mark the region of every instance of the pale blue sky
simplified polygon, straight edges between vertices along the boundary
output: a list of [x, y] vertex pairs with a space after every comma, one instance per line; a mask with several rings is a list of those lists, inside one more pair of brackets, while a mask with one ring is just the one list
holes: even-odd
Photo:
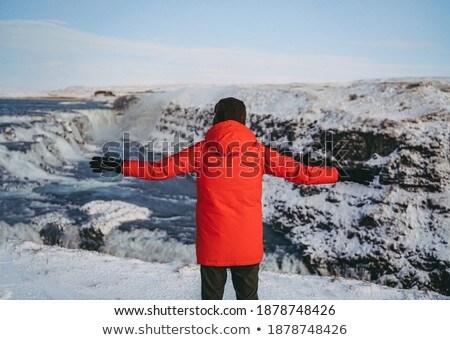
[[263, 83], [345, 81], [367, 78], [417, 76], [450, 76], [450, 0], [390, 0], [365, 1], [350, 0], [270, 1], [244, 0], [238, 1], [108, 0], [72, 1], [0, 0], [0, 88], [50, 89], [74, 85], [115, 85], [182, 83]]

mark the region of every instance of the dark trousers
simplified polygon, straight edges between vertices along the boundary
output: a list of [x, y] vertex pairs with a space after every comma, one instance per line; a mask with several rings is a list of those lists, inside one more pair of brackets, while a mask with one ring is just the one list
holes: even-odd
[[202, 300], [222, 300], [224, 292], [224, 289], [227, 278], [227, 268], [230, 268], [233, 284], [236, 294], [236, 298], [239, 300], [258, 300], [258, 283], [259, 263], [254, 265], [238, 266], [225, 267], [201, 266], [201, 292]]

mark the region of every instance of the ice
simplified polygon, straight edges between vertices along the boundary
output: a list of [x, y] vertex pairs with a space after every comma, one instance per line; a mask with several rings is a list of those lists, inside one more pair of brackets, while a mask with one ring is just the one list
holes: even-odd
[[[0, 123], [4, 122], [11, 126], [7, 133], [0, 131], [0, 146], [0, 166], [12, 178], [24, 181], [34, 180], [38, 181], [74, 183], [73, 177], [61, 168], [70, 166], [79, 161], [86, 159], [86, 153], [99, 149], [94, 144], [97, 140], [107, 141], [106, 137], [114, 138], [117, 134], [116, 113], [110, 110], [79, 110], [71, 113], [53, 112], [37, 116], [31, 115], [22, 115], [18, 116], [8, 115], [0, 115]], [[12, 144], [27, 143], [31, 146], [24, 152], [20, 150], [11, 150], [6, 147], [7, 143]]]
[[83, 138], [89, 142], [96, 144], [105, 142], [109, 140], [117, 140], [117, 138], [120, 134], [120, 130], [118, 124], [116, 113], [111, 110], [101, 110], [98, 109], [94, 110], [76, 110], [82, 117], [86, 117], [89, 122], [85, 131], [81, 131], [81, 138]]
[[59, 105], [75, 105], [84, 104], [87, 102], [83, 101], [78, 101], [72, 100], [74, 101], [67, 101], [59, 102]]
[[106, 244], [101, 250], [107, 253], [117, 256], [135, 258], [150, 262], [167, 263], [177, 264], [179, 266], [196, 263], [195, 250], [194, 244], [183, 244], [173, 239], [169, 238], [164, 230], [156, 230], [152, 231], [143, 229], [135, 229], [129, 232], [113, 231], [106, 240]]
[[121, 224], [128, 221], [143, 220], [148, 219], [151, 215], [151, 211], [147, 208], [137, 206], [133, 204], [115, 200], [109, 201], [103, 201], [100, 200], [96, 201], [92, 201], [82, 206], [80, 210], [88, 214], [92, 219], [92, 221], [82, 227], [92, 227], [101, 231], [103, 235], [107, 235]]

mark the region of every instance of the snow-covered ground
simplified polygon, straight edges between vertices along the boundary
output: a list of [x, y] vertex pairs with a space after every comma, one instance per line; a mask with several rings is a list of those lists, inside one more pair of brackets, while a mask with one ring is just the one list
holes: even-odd
[[[200, 278], [198, 266], [190, 265], [179, 268], [170, 264], [150, 263], [135, 259], [121, 258], [93, 252], [40, 245], [32, 242], [9, 242], [0, 248], [0, 299], [165, 299], [200, 299]], [[290, 275], [263, 271], [260, 276], [260, 299], [276, 299], [302, 300], [309, 299], [445, 299], [445, 297], [435, 293], [412, 290], [401, 290], [355, 280], [338, 279], [327, 277]], [[225, 299], [234, 299], [233, 288], [229, 278], [225, 293]]]

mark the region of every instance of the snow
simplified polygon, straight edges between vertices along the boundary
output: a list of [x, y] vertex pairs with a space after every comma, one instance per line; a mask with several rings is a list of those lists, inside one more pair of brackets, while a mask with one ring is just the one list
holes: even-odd
[[94, 220], [85, 226], [85, 228], [92, 227], [101, 231], [103, 235], [108, 235], [111, 231], [120, 226], [123, 222], [138, 220], [145, 220], [149, 218], [151, 214], [150, 210], [146, 208], [115, 200], [109, 201], [95, 200], [97, 201], [91, 201], [80, 208], [80, 210], [88, 214]]
[[[125, 95], [131, 93], [144, 92], [156, 87], [146, 86], [141, 86], [137, 85], [135, 86], [108, 86], [100, 87], [78, 86], [73, 86], [61, 89], [53, 90], [45, 90], [35, 91], [15, 89], [0, 88], [0, 98], [35, 98], [44, 99], [57, 98], [85, 100], [88, 99], [93, 100], [95, 91], [111, 91], [117, 96]], [[107, 101], [114, 100], [116, 97], [110, 97], [100, 96], [95, 99], [102, 101]], [[66, 102], [67, 105], [69, 102]]]
[[[100, 253], [39, 245], [32, 242], [9, 242], [0, 247], [0, 299], [151, 299], [155, 300], [200, 299], [200, 278], [198, 265], [190, 265], [181, 267], [171, 264], [152, 263], [134, 259], [116, 257]], [[292, 300], [299, 299], [446, 299], [439, 294], [414, 290], [404, 290], [391, 288], [360, 281], [339, 279], [330, 277], [304, 276], [274, 273], [262, 271], [260, 277], [260, 285], [259, 294], [261, 299], [288, 299]], [[234, 292], [229, 279], [225, 291], [225, 299], [234, 299]]]

